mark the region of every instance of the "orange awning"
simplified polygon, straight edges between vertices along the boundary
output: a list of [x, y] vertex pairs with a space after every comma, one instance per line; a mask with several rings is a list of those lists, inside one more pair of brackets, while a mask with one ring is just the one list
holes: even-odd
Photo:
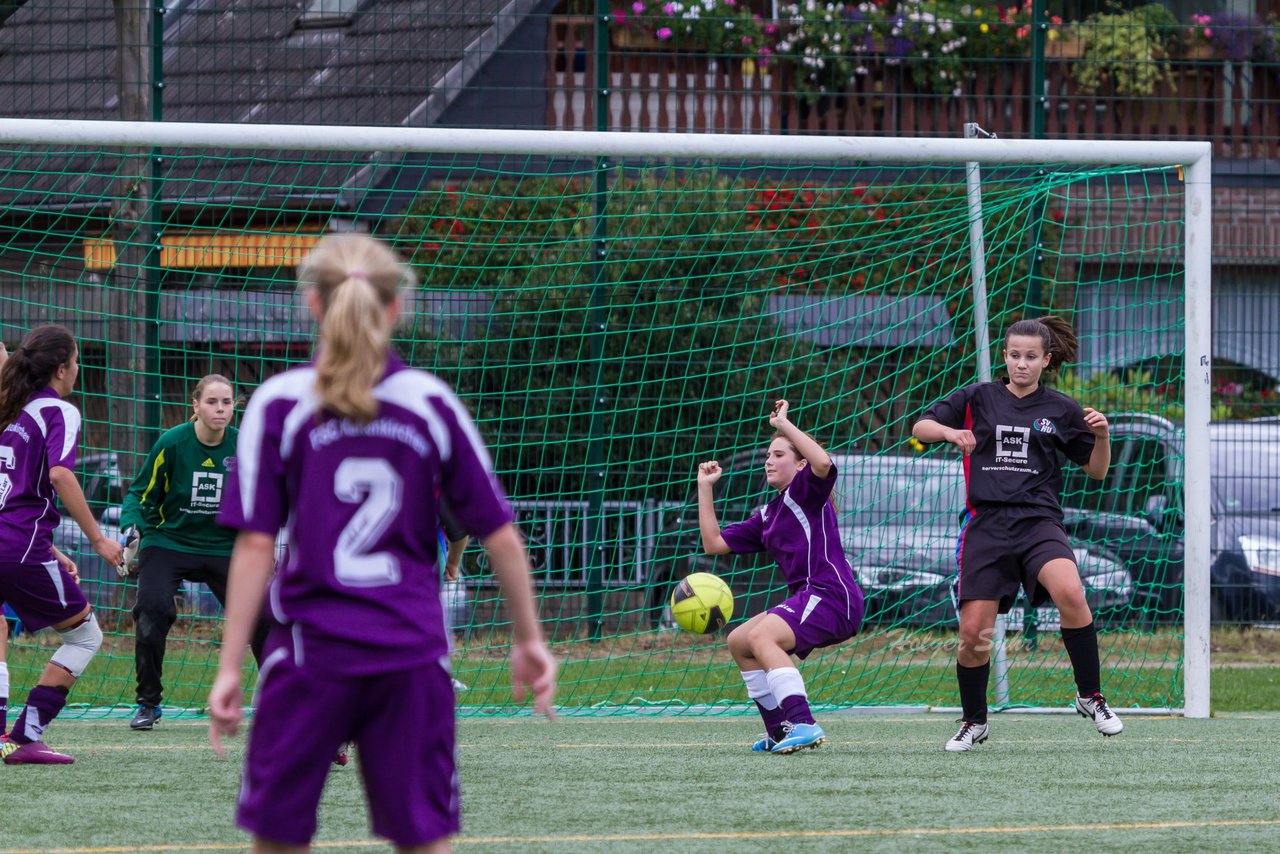
[[[323, 234], [317, 233], [287, 233], [220, 231], [192, 231], [183, 233], [166, 233], [161, 237], [160, 264], [162, 268], [185, 269], [211, 269], [265, 267], [297, 267]], [[116, 261], [115, 245], [111, 238], [92, 238], [84, 240], [84, 263], [87, 270], [104, 271], [112, 269]]]

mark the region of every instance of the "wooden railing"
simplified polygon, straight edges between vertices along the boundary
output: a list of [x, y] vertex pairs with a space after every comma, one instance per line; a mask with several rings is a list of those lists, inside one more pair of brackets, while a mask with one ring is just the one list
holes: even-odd
[[[609, 130], [783, 134], [800, 133], [857, 135], [956, 136], [971, 120], [1003, 136], [1022, 138], [1031, 136], [1030, 59], [994, 60], [975, 71], [958, 95], [940, 95], [914, 85], [907, 66], [872, 56], [862, 63], [867, 71], [844, 91], [818, 97], [796, 90], [792, 61], [776, 58], [767, 63], [731, 58], [613, 47], [609, 54]], [[1120, 96], [1111, 91], [1081, 92], [1070, 71], [1077, 58], [1047, 57], [1046, 64], [1045, 137], [1050, 138], [1095, 139], [1212, 139], [1219, 157], [1256, 158], [1280, 156], [1280, 70], [1211, 59], [1173, 62], [1172, 84], [1161, 84], [1150, 96]], [[548, 31], [547, 128], [595, 130], [595, 62], [592, 18], [552, 17]]]

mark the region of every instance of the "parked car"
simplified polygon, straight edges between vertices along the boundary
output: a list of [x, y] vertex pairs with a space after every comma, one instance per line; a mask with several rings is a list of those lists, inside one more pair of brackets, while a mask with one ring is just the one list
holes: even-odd
[[[964, 470], [958, 456], [938, 454], [921, 455], [832, 455], [838, 472], [834, 493], [843, 546], [867, 598], [866, 621], [882, 626], [901, 625], [955, 626], [958, 622], [954, 594], [957, 543], [964, 500]], [[735, 618], [751, 615], [778, 601], [784, 584], [765, 555], [714, 557], [702, 553], [695, 506], [660, 534], [650, 596], [651, 619], [657, 621], [670, 583], [693, 571], [710, 571], [727, 579], [736, 593]], [[1130, 575], [1114, 554], [1095, 544], [1075, 543], [1074, 547], [1091, 607], [1104, 619], [1123, 614], [1133, 596]], [[758, 452], [737, 455], [726, 465], [715, 505], [722, 525], [745, 519], [770, 498]], [[1057, 617], [1046, 608], [1040, 625], [1052, 624]]]
[[[1124, 413], [1112, 418], [1112, 466], [1104, 483], [1087, 482], [1078, 471], [1069, 476], [1064, 496], [1069, 531], [1084, 541], [1106, 543], [1129, 568], [1145, 612], [1157, 622], [1181, 620], [1184, 568], [1182, 489], [1184, 452], [1183, 427], [1159, 416]], [[1211, 612], [1213, 621], [1251, 621], [1280, 619], [1280, 419], [1212, 422], [1209, 429], [1211, 478]]]
[[[54, 545], [76, 561], [81, 580], [81, 587], [89, 601], [96, 607], [120, 606], [124, 590], [116, 571], [98, 556], [77, 524], [60, 506], [61, 519], [53, 534]], [[87, 454], [78, 461], [76, 468], [86, 499], [106, 536], [115, 539], [119, 538], [119, 514], [127, 486], [122, 478], [117, 454], [113, 453]]]

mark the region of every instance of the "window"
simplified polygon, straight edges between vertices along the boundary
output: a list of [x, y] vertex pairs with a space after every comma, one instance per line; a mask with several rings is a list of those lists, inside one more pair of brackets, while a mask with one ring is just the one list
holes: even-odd
[[344, 26], [349, 23], [357, 10], [360, 0], [310, 0], [298, 22], [299, 27], [315, 27]]
[[1167, 497], [1169, 476], [1167, 452], [1163, 443], [1153, 438], [1135, 437], [1127, 441], [1129, 448], [1127, 456], [1121, 463], [1121, 488], [1122, 494], [1118, 503], [1118, 511], [1132, 515], [1146, 515], [1147, 503], [1152, 497]]
[[1100, 481], [1089, 477], [1079, 465], [1071, 464], [1067, 467], [1062, 500], [1063, 507], [1099, 512], [1125, 512], [1120, 508], [1120, 479], [1121, 469], [1118, 463], [1121, 459], [1129, 440], [1121, 438], [1112, 440], [1112, 464], [1104, 480]]

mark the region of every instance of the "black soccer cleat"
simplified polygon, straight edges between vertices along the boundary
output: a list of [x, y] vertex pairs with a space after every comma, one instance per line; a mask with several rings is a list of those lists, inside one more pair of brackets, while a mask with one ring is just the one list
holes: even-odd
[[137, 731], [150, 731], [162, 716], [162, 710], [158, 706], [140, 703], [136, 712], [130, 723], [130, 729]]

